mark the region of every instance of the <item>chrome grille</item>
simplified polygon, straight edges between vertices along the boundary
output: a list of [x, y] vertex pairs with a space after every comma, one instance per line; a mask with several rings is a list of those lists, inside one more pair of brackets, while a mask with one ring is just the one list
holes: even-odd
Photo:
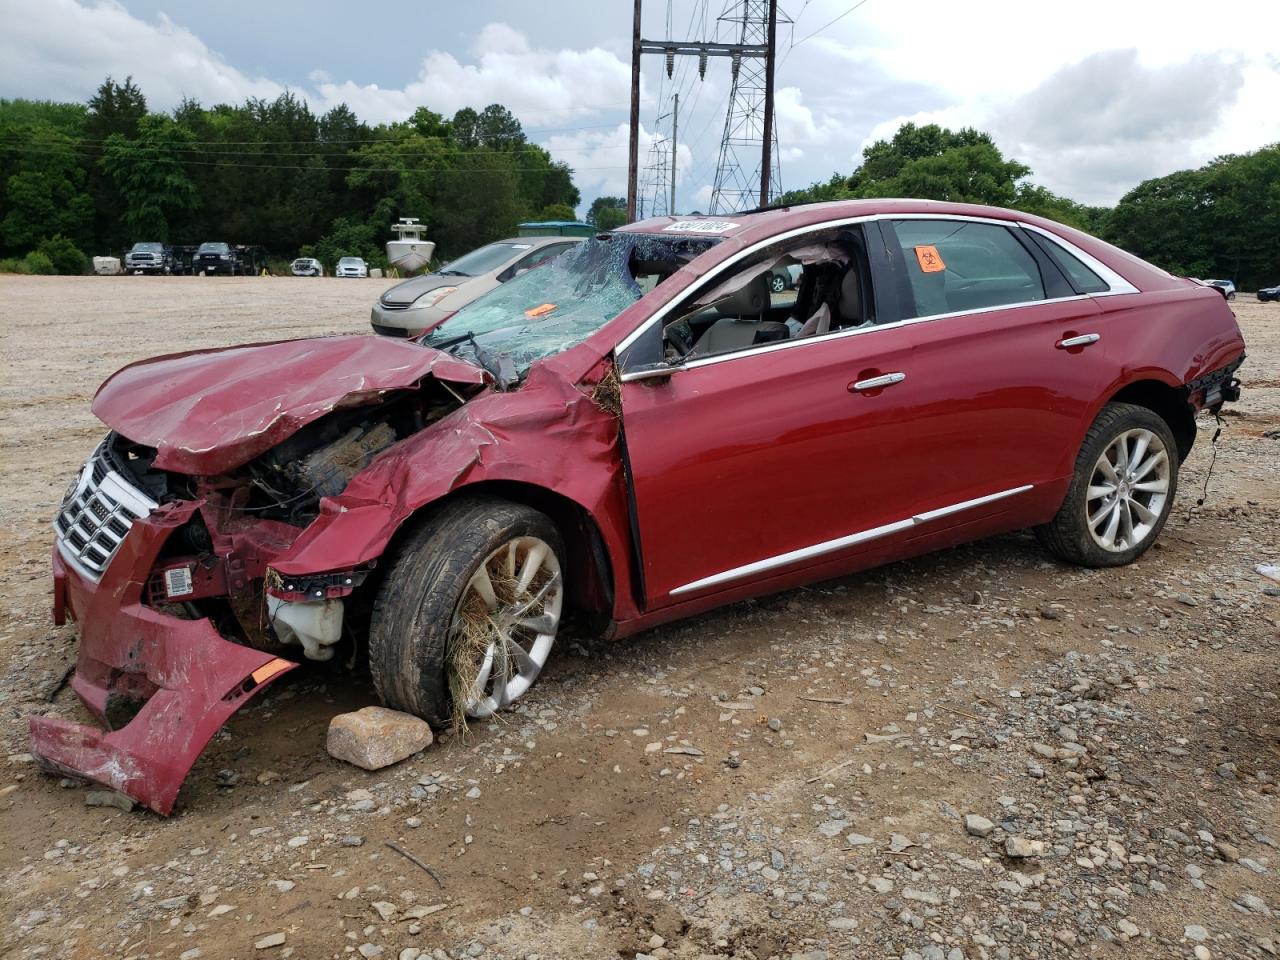
[[115, 554], [134, 521], [147, 517], [157, 504], [110, 466], [104, 444], [97, 449], [83, 467], [75, 483], [65, 497], [54, 522], [58, 548], [63, 557], [81, 573], [95, 580], [99, 579]]

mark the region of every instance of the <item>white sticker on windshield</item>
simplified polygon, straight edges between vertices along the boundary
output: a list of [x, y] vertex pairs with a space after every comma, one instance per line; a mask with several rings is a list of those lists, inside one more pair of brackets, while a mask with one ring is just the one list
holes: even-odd
[[524, 250], [529, 249], [534, 245], [530, 244], [510, 244], [511, 247], [516, 250]]
[[693, 220], [689, 221], [678, 221], [664, 228], [664, 232], [680, 232], [714, 234], [722, 233], [738, 227], [739, 223], [717, 220]]

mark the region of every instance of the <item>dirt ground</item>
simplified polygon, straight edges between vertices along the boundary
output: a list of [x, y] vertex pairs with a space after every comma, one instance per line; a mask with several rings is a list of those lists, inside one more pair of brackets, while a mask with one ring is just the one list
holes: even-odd
[[[233, 718], [194, 767], [172, 818], [86, 805], [84, 786], [40, 774], [26, 752], [26, 714], [84, 715], [62, 682], [76, 655], [73, 630], [50, 626], [50, 520], [68, 481], [104, 431], [87, 407], [96, 385], [120, 365], [150, 354], [368, 328], [368, 307], [388, 280], [0, 277], [0, 554], [6, 585], [0, 627], [0, 955], [8, 957], [261, 958], [818, 958], [1276, 957], [1280, 943], [1280, 585], [1253, 571], [1280, 555], [1280, 304], [1234, 301], [1249, 347], [1243, 401], [1229, 410], [1203, 507], [1197, 506], [1211, 461], [1210, 420], [1184, 469], [1175, 512], [1158, 546], [1132, 568], [1091, 572], [1051, 563], [1028, 534], [1010, 535], [742, 605], [616, 643], [568, 636], [520, 708], [392, 768], [370, 774], [328, 758], [322, 742], [331, 715], [374, 702], [368, 678], [315, 667], [294, 672]], [[391, 840], [432, 867], [440, 882], [386, 845]]]

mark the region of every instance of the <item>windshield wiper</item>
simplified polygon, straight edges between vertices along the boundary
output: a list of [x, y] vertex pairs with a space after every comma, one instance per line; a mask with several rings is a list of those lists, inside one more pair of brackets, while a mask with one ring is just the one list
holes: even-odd
[[492, 375], [501, 390], [505, 390], [518, 381], [518, 375], [510, 356], [505, 353], [495, 353], [481, 346], [477, 341], [473, 332], [468, 332], [438, 343], [429, 343], [433, 348], [450, 351], [455, 356], [456, 352], [449, 349], [468, 341], [471, 345], [476, 359], [480, 366]]

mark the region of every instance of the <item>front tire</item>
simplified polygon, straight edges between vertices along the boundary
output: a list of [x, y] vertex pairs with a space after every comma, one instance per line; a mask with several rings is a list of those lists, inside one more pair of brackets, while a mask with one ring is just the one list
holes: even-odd
[[485, 498], [465, 498], [450, 504], [411, 534], [387, 572], [376, 597], [370, 625], [369, 660], [376, 692], [386, 705], [418, 715], [438, 728], [454, 720], [488, 717], [527, 692], [545, 663], [555, 640], [564, 603], [563, 542], [555, 526], [544, 514], [520, 504]]
[[1075, 472], [1064, 501], [1053, 521], [1034, 530], [1041, 543], [1057, 558], [1088, 567], [1113, 567], [1133, 562], [1155, 543], [1167, 519], [1176, 493], [1179, 462], [1176, 441], [1166, 421], [1147, 408], [1125, 403], [1115, 403], [1105, 406], [1089, 430], [1077, 458]]

